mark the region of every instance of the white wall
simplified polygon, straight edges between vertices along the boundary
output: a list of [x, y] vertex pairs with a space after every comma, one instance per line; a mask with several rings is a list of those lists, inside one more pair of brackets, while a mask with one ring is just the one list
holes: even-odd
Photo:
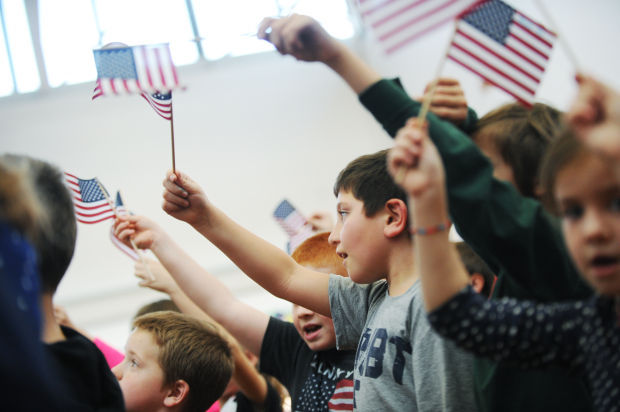
[[[331, 189], [336, 174], [350, 160], [359, 155], [390, 147], [391, 141], [359, 103], [343, 82], [321, 64], [300, 63], [271, 53], [179, 68], [180, 78], [188, 89], [175, 93], [174, 106], [177, 167], [199, 181], [212, 201], [243, 225], [274, 244], [284, 246], [286, 237], [270, 216], [279, 201], [286, 197], [306, 215], [318, 209], [332, 211], [335, 204]], [[288, 312], [289, 304], [269, 296], [240, 272], [218, 251], [184, 223], [173, 220], [161, 210], [161, 182], [171, 163], [169, 126], [139, 96], [90, 100], [93, 84], [83, 84], [50, 91], [0, 99], [0, 152], [22, 153], [45, 159], [84, 178], [98, 177], [111, 193], [120, 188], [129, 209], [158, 221], [200, 264], [224, 280], [240, 298], [267, 312]], [[132, 262], [112, 245], [108, 238], [109, 222], [92, 225], [79, 225], [75, 257], [59, 289], [56, 302], [64, 305], [75, 322], [121, 348], [128, 332], [130, 318], [140, 306], [163, 295], [136, 287]], [[548, 0], [544, 1], [586, 72], [595, 74], [620, 89], [620, 58], [611, 43], [620, 38], [620, 1], [596, 0], [586, 3], [575, 0]], [[370, 36], [350, 44], [384, 76], [401, 76], [407, 90], [415, 96], [433, 76], [450, 35], [450, 28], [445, 26], [393, 56], [383, 56]], [[555, 50], [538, 98], [565, 110], [575, 91], [573, 79], [575, 71], [560, 44]], [[480, 80], [449, 61], [442, 73], [460, 79], [472, 106], [481, 114], [511, 99], [501, 91], [483, 86]], [[544, 20], [532, 0], [509, 2], [533, 18]]]

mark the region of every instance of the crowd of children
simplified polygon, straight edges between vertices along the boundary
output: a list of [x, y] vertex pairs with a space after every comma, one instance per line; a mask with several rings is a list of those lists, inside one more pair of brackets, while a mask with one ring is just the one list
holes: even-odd
[[[457, 80], [441, 79], [422, 97], [431, 99], [430, 114], [418, 120], [422, 104], [408, 96], [397, 79], [384, 79], [309, 16], [293, 15], [263, 20], [257, 34], [283, 54], [305, 61], [320, 61], [341, 77], [395, 142], [392, 148], [345, 161], [332, 189], [337, 201], [336, 222], [303, 242], [290, 255], [240, 226], [214, 205], [197, 182], [178, 169], [165, 175], [163, 210], [174, 218], [188, 223], [264, 289], [292, 303], [293, 323], [274, 318], [236, 298], [222, 282], [202, 268], [156, 223], [140, 214], [117, 217], [114, 230], [118, 238], [154, 253], [157, 259], [136, 262], [140, 285], [167, 293], [177, 306], [172, 310], [149, 308], [134, 319], [124, 353], [113, 363], [101, 353], [106, 343], [81, 334], [53, 304], [54, 294], [73, 256], [77, 229], [71, 197], [56, 166], [18, 154], [0, 156], [0, 271], [3, 336], [1, 371], [13, 397], [3, 405], [12, 410], [117, 411], [311, 411], [346, 410], [373, 411], [620, 411], [620, 94], [590, 76], [578, 75], [579, 92], [569, 111], [564, 114], [545, 104], [502, 106], [480, 118], [468, 106]], [[454, 245], [447, 233], [453, 224], [464, 242]]]

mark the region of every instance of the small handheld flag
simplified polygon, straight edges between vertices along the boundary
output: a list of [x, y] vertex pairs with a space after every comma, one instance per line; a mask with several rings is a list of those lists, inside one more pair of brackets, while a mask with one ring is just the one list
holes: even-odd
[[490, 0], [475, 7], [461, 17], [458, 22], [456, 32], [447, 56], [450, 59], [466, 68], [514, 97], [526, 106], [531, 106], [538, 86], [542, 79], [556, 39], [556, 34], [500, 0]]
[[172, 92], [164, 93], [166, 94], [157, 92], [152, 94], [145, 93], [141, 93], [141, 95], [149, 104], [155, 111], [158, 115], [167, 120], [172, 120]]
[[274, 211], [273, 215], [277, 222], [282, 227], [289, 237], [289, 241], [287, 245], [287, 252], [290, 253], [305, 240], [313, 234], [313, 231], [311, 226], [307, 220], [288, 200], [283, 199]]
[[[116, 236], [114, 232], [114, 227], [115, 226], [111, 225], [110, 230], [110, 238], [113, 244], [120, 250], [132, 259], [138, 261], [140, 257], [137, 252], [133, 249], [129, 247]], [[116, 214], [120, 216], [129, 214], [123, 203], [120, 192], [117, 191], [115, 203]]]
[[385, 52], [389, 54], [408, 44], [429, 31], [455, 18], [463, 12], [482, 0], [357, 0], [359, 12], [363, 21], [373, 32], [384, 48]]
[[104, 48], [93, 51], [98, 75], [97, 84], [101, 95], [135, 94], [144, 92], [150, 94], [158, 92], [167, 92], [179, 86], [177, 72], [172, 60], [168, 44], [160, 44], [158, 45], [146, 45], [127, 47]]
[[114, 209], [107, 200], [108, 194], [104, 193], [105, 189], [99, 183], [96, 178], [90, 179], [81, 179], [72, 174], [65, 172], [65, 180], [68, 187], [73, 193], [73, 202], [75, 209], [76, 218], [79, 222], [87, 224], [92, 224], [111, 219], [115, 217]]

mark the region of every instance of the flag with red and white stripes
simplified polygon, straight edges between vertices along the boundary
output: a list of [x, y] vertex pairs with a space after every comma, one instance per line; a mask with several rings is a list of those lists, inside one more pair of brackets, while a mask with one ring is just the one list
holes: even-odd
[[155, 111], [158, 115], [167, 120], [172, 120], [172, 93], [170, 92], [164, 94], [157, 92], [152, 94], [142, 93], [141, 95], [149, 104]]
[[97, 178], [89, 179], [81, 179], [72, 174], [65, 172], [65, 181], [73, 196], [72, 197], [75, 210], [76, 218], [80, 223], [92, 224], [115, 218], [115, 211], [103, 186], [98, 182]]
[[98, 75], [97, 84], [93, 98], [103, 95], [133, 94], [144, 93], [152, 94], [157, 92], [166, 93], [179, 86], [178, 76], [171, 56], [168, 44], [161, 44], [157, 45], [145, 45], [129, 47], [104, 48], [93, 51]]
[[[110, 238], [113, 244], [120, 250], [133, 260], [137, 261], [140, 257], [136, 251], [132, 248], [128, 246], [124, 243], [115, 235], [114, 230], [114, 225], [111, 225], [110, 230]], [[123, 203], [121, 195], [119, 191], [117, 191], [115, 203], [116, 214], [119, 216], [126, 215], [130, 214]]]
[[349, 411], [353, 410], [354, 385], [352, 380], [342, 379], [337, 384], [334, 390], [333, 394], [329, 400], [328, 405], [328, 409], [330, 412], [341, 411]]
[[531, 106], [544, 73], [557, 36], [551, 31], [500, 0], [491, 0], [476, 6], [460, 18], [457, 24], [456, 33], [449, 50], [447, 57], [471, 71], [497, 87], [505, 91], [527, 106]]
[[416, 39], [420, 36], [441, 25], [454, 19], [462, 13], [483, 0], [357, 0], [359, 12], [363, 21], [372, 31], [383, 47], [386, 53], [392, 53]]

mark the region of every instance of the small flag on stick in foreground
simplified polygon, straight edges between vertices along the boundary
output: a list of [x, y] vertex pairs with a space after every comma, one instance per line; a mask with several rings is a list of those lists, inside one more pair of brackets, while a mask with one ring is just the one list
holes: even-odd
[[461, 17], [457, 25], [456, 33], [447, 57], [481, 77], [485, 80], [508, 93], [528, 107], [532, 105], [539, 84], [545, 71], [556, 38], [556, 34], [500, 0], [490, 0], [475, 7]]
[[81, 179], [72, 174], [65, 172], [65, 181], [72, 193], [73, 202], [75, 210], [76, 218], [79, 222], [87, 224], [94, 224], [109, 219], [113, 219], [115, 216], [114, 210], [107, 199], [107, 193], [104, 193], [96, 178], [90, 179]]
[[382, 45], [386, 53], [392, 53], [433, 29], [452, 20], [469, 8], [483, 0], [357, 0], [359, 12], [363, 21], [373, 32]]

